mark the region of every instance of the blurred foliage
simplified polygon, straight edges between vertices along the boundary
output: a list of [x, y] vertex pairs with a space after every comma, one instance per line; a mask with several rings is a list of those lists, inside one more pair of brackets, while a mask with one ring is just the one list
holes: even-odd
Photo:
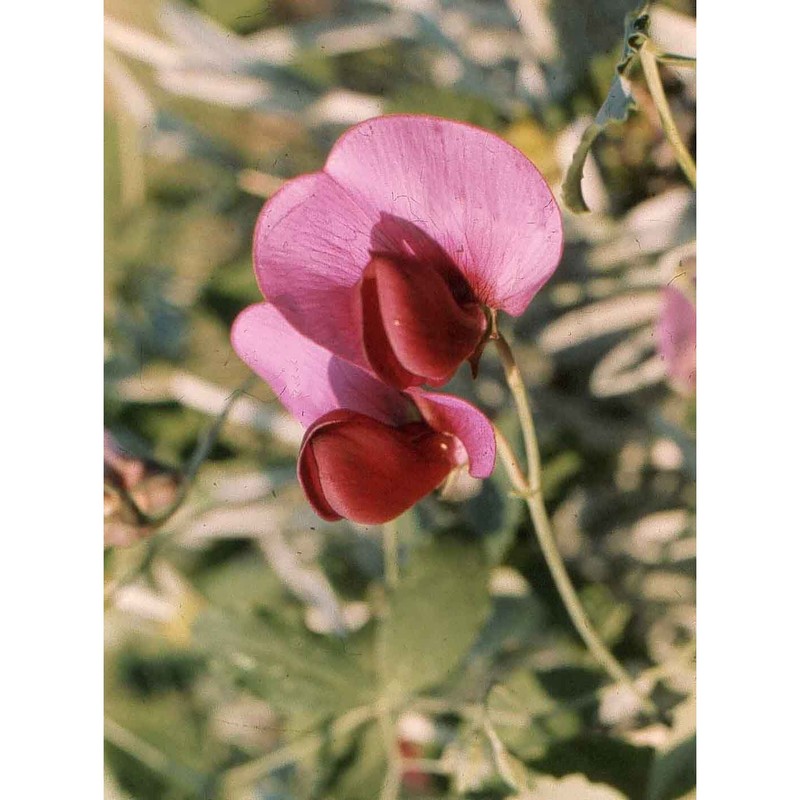
[[[694, 796], [694, 400], [669, 385], [652, 336], [663, 286], [694, 276], [694, 197], [676, 163], [640, 74], [629, 75], [638, 111], [597, 138], [588, 154], [582, 187], [591, 215], [564, 213], [567, 242], [560, 270], [520, 320], [502, 320], [532, 391], [544, 460], [544, 490], [562, 553], [590, 616], [616, 655], [651, 693], [660, 715], [648, 718], [619, 686], [609, 685], [571, 627], [518, 498], [511, 496], [501, 468], [484, 483], [464, 480], [445, 496], [431, 496], [399, 520], [401, 582], [393, 593], [384, 588], [381, 529], [317, 520], [293, 478], [299, 430], [260, 383], [236, 401], [184, 504], [155, 537], [107, 551], [106, 639], [107, 797], [150, 800], [423, 797], [526, 798], [530, 800], [677, 800]], [[397, 111], [433, 113], [478, 124], [501, 134], [537, 163], [554, 189], [561, 184], [579, 141], [608, 94], [621, 48], [627, 1], [401, 0], [106, 0], [105, 326], [106, 426], [130, 453], [179, 469], [248, 372], [229, 347], [228, 330], [237, 312], [260, 297], [250, 263], [250, 238], [260, 206], [289, 177], [320, 166], [337, 134], [362, 118]], [[451, 388], [483, 406], [515, 445], [520, 439], [498, 362], [488, 350], [477, 382], [459, 372]], [[669, 49], [693, 51], [693, 2], [655, 3], [651, 21]], [[692, 145], [695, 80], [690, 70], [662, 68], [662, 77], [679, 132]]]

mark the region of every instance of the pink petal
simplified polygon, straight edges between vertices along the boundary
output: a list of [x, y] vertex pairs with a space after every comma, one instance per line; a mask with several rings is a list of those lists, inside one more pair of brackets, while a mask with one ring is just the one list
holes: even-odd
[[362, 321], [356, 286], [373, 252], [402, 256], [436, 266], [441, 271], [460, 269], [480, 302], [518, 316], [556, 268], [562, 249], [561, 214], [544, 179], [524, 155], [495, 135], [464, 124], [431, 117], [398, 115], [370, 120], [347, 131], [334, 146], [324, 171], [293, 179], [268, 201], [261, 213], [254, 236], [254, 259], [256, 274], [264, 296], [281, 310], [289, 322], [306, 336], [355, 364], [368, 366], [361, 342]]
[[406, 392], [414, 401], [426, 422], [435, 430], [452, 434], [458, 438], [464, 447], [469, 463], [469, 473], [478, 479], [490, 476], [494, 468], [496, 453], [496, 445], [494, 433], [491, 423], [479, 410], [469, 403], [457, 397], [436, 393], [414, 388]]
[[377, 219], [369, 215], [349, 193], [322, 171], [289, 181], [263, 208], [254, 232], [254, 263], [257, 280], [266, 299], [278, 307], [288, 321], [305, 335], [351, 362], [367, 366], [360, 339], [360, 312], [355, 288], [370, 257], [370, 232]]
[[696, 383], [696, 309], [690, 299], [679, 289], [669, 285], [664, 291], [664, 302], [656, 330], [659, 354], [666, 361], [668, 373], [673, 380], [684, 388], [693, 389]]
[[413, 408], [406, 397], [363, 370], [337, 357], [298, 333], [274, 307], [267, 303], [252, 305], [240, 313], [233, 325], [231, 336], [234, 349], [241, 359], [270, 386], [286, 409], [306, 427], [333, 409], [348, 409], [366, 414], [377, 420], [390, 424], [404, 424], [413, 416]]
[[535, 294], [552, 275], [561, 257], [563, 242], [561, 216], [555, 200], [544, 178], [520, 151], [493, 134], [471, 126], [433, 117], [396, 115], [369, 120], [348, 130], [333, 147], [324, 170], [346, 190], [362, 209], [370, 209], [372, 218], [379, 213], [410, 221], [442, 247], [467, 278], [480, 302], [519, 316]]

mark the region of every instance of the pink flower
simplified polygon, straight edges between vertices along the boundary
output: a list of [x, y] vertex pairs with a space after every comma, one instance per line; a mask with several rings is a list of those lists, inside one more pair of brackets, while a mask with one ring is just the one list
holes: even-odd
[[556, 269], [563, 249], [560, 211], [543, 177], [524, 155], [497, 136], [468, 125], [428, 116], [389, 116], [369, 120], [350, 129], [335, 143], [323, 170], [290, 180], [263, 208], [254, 235], [255, 274], [264, 295], [301, 334], [345, 360], [375, 373], [380, 379], [399, 389], [425, 384], [440, 386], [448, 381], [465, 358], [476, 364], [486, 338], [486, 309], [499, 309], [519, 316]]
[[666, 363], [668, 375], [677, 387], [687, 392], [693, 391], [696, 384], [696, 309], [690, 299], [677, 287], [667, 286], [664, 290], [664, 298], [661, 313], [656, 326], [658, 352]]
[[492, 426], [483, 414], [464, 400], [415, 388], [402, 392], [381, 382], [377, 377], [338, 357], [298, 333], [274, 307], [264, 302], [245, 309], [234, 322], [231, 339], [238, 356], [268, 383], [287, 410], [307, 428], [298, 459], [298, 477], [313, 508], [325, 520], [345, 518], [364, 524], [377, 524], [396, 517], [436, 488], [454, 468], [466, 463], [474, 477], [488, 477], [494, 467], [495, 443]]

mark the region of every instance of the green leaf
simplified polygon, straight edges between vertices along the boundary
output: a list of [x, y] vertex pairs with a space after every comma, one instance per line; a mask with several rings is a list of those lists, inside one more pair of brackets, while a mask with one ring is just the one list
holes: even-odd
[[538, 759], [531, 764], [536, 770], [550, 774], [567, 775], [582, 773], [589, 781], [611, 785], [628, 798], [644, 798], [653, 756], [653, 748], [634, 745], [611, 736], [584, 733], [578, 736], [551, 744], [544, 759]]
[[269, 5], [260, 0], [198, 0], [197, 4], [210, 17], [221, 24], [236, 31], [247, 32], [258, 28], [271, 21], [272, 12]]
[[595, 139], [612, 123], [620, 123], [626, 120], [632, 110], [636, 108], [636, 104], [631, 93], [629, 81], [623, 76], [618, 74], [614, 79], [604, 102], [593, 121], [584, 131], [562, 185], [562, 197], [567, 208], [575, 213], [582, 213], [590, 210], [583, 196], [581, 185], [584, 166]]
[[651, 770], [647, 793], [647, 800], [676, 800], [690, 791], [696, 785], [696, 736], [692, 735], [671, 750], [655, 757]]
[[240, 618], [211, 609], [200, 616], [194, 628], [196, 642], [210, 657], [223, 660], [249, 688], [281, 711], [299, 715], [309, 727], [327, 718], [372, 701], [375, 693], [375, 678], [364, 670], [348, 650], [349, 641], [332, 639], [313, 635], [303, 628], [272, 617], [261, 620]]
[[493, 564], [501, 563], [508, 550], [513, 544], [518, 526], [523, 516], [525, 507], [519, 498], [511, 495], [507, 480], [501, 469], [495, 469], [491, 477], [484, 481], [479, 493], [465, 502], [461, 508], [462, 515], [469, 528], [481, 537], [489, 561]]
[[668, 740], [657, 753], [652, 763], [647, 790], [646, 800], [675, 800], [681, 798], [696, 786], [696, 699], [693, 695], [676, 707], [673, 711], [673, 724]]
[[351, 758], [339, 775], [334, 785], [333, 792], [325, 795], [343, 800], [375, 800], [380, 794], [387, 770], [387, 762], [383, 738], [377, 722], [365, 727], [358, 738]]
[[579, 593], [582, 605], [596, 631], [605, 644], [611, 645], [615, 644], [620, 640], [632, 613], [630, 607], [616, 599], [610, 589], [605, 584], [593, 584], [582, 589]]
[[580, 728], [580, 719], [576, 713], [562, 708], [547, 693], [534, 674], [527, 670], [519, 670], [506, 681], [493, 687], [487, 699], [488, 714], [501, 741], [509, 750], [524, 760], [530, 760], [543, 757], [551, 743], [577, 734]]
[[625, 796], [617, 790], [607, 785], [588, 781], [584, 775], [576, 774], [560, 778], [540, 777], [536, 778], [532, 789], [519, 796], [516, 800], [626, 800]]
[[242, 614], [247, 613], [258, 607], [266, 607], [278, 608], [285, 599], [285, 588], [274, 572], [259, 555], [248, 553], [231, 559], [204, 572], [197, 581], [197, 586], [211, 605], [218, 609]]
[[626, 17], [625, 30], [622, 56], [616, 67], [616, 73], [606, 98], [593, 121], [582, 136], [562, 185], [562, 197], [567, 208], [576, 213], [580, 213], [590, 211], [582, 194], [581, 183], [585, 163], [595, 139], [611, 124], [624, 122], [636, 107], [628, 78], [638, 60], [638, 50], [649, 29], [649, 16], [647, 12], [650, 3], [645, 3], [641, 8]]
[[534, 776], [527, 768], [523, 762], [508, 752], [499, 737], [497, 733], [489, 721], [484, 721], [484, 732], [491, 746], [494, 764], [500, 777], [511, 789], [524, 792], [533, 786]]
[[[152, 800], [193, 800], [206, 794], [211, 783], [209, 778], [186, 768], [182, 763], [162, 755], [156, 749], [152, 748], [153, 761], [159, 766], [158, 770], [138, 753], [136, 747], [130, 747], [131, 742], [118, 742], [110, 741], [107, 734], [105, 749], [105, 759], [108, 768], [126, 798], [141, 798], [146, 797]], [[151, 752], [151, 745], [126, 732], [149, 756]]]
[[208, 774], [225, 756], [225, 746], [207, 737], [208, 721], [204, 711], [191, 706], [192, 689], [201, 665], [193, 654], [185, 651], [165, 650], [159, 647], [124, 651], [107, 660], [105, 672], [105, 737], [110, 765], [122, 788], [138, 797], [150, 797], [154, 800], [175, 796], [168, 792], [180, 787], [197, 792], [209, 779]]
[[483, 699], [500, 677], [505, 677], [514, 664], [525, 657], [540, 642], [547, 615], [545, 608], [535, 595], [511, 596], [492, 594], [492, 610], [488, 620], [474, 642], [464, 662], [464, 668], [438, 689], [448, 696], [472, 700]]
[[400, 585], [389, 598], [386, 619], [379, 632], [378, 654], [384, 694], [392, 700], [407, 696], [441, 683], [453, 670], [463, 658], [489, 614], [488, 569], [478, 544], [441, 537], [415, 551], [401, 577]]
[[453, 787], [459, 796], [468, 793], [473, 793], [487, 790], [497, 783], [495, 767], [493, 763], [491, 746], [485, 736], [473, 728], [464, 732], [446, 747], [441, 761], [452, 775]]
[[490, 724], [481, 729], [472, 723], [460, 732], [458, 737], [448, 745], [442, 758], [442, 763], [453, 777], [453, 787], [459, 795], [474, 794], [495, 796], [499, 791], [505, 796], [510, 788], [516, 791], [522, 791], [531, 784], [531, 776], [524, 764], [506, 752]]
[[549, 502], [554, 499], [564, 484], [580, 472], [582, 465], [582, 460], [579, 454], [572, 450], [565, 450], [544, 463], [542, 469], [542, 490], [545, 500]]
[[547, 616], [547, 612], [540, 600], [534, 595], [520, 597], [499, 595], [492, 598], [492, 614], [472, 649], [471, 660], [491, 661], [498, 657], [518, 651], [532, 644], [545, 628]]

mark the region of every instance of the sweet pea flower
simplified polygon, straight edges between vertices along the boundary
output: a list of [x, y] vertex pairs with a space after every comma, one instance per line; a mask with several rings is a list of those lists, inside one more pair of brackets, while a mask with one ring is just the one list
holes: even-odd
[[478, 478], [491, 475], [495, 458], [495, 441], [491, 424], [480, 411], [459, 398], [415, 388], [402, 392], [384, 383], [374, 375], [342, 359], [300, 334], [272, 304], [260, 303], [243, 310], [234, 322], [231, 339], [236, 352], [249, 367], [269, 384], [282, 404], [306, 429], [298, 459], [298, 478], [313, 509], [325, 520], [349, 519], [362, 524], [377, 524], [393, 519], [441, 484], [452, 470], [468, 463], [469, 473]]
[[560, 211], [542, 175], [521, 152], [497, 136], [472, 126], [429, 116], [399, 115], [374, 118], [347, 130], [333, 147], [323, 170], [288, 181], [265, 205], [257, 222], [254, 239], [254, 268], [262, 293], [299, 333], [343, 359], [370, 371], [395, 388], [444, 385], [466, 359], [475, 369], [488, 333], [487, 310], [501, 310], [518, 317], [555, 270], [562, 254], [563, 240]]
[[696, 310], [694, 305], [684, 292], [673, 286], [666, 286], [663, 292], [663, 303], [660, 315], [656, 325], [657, 347], [659, 354], [666, 364], [668, 376], [676, 387], [687, 393], [693, 392], [696, 384]]

